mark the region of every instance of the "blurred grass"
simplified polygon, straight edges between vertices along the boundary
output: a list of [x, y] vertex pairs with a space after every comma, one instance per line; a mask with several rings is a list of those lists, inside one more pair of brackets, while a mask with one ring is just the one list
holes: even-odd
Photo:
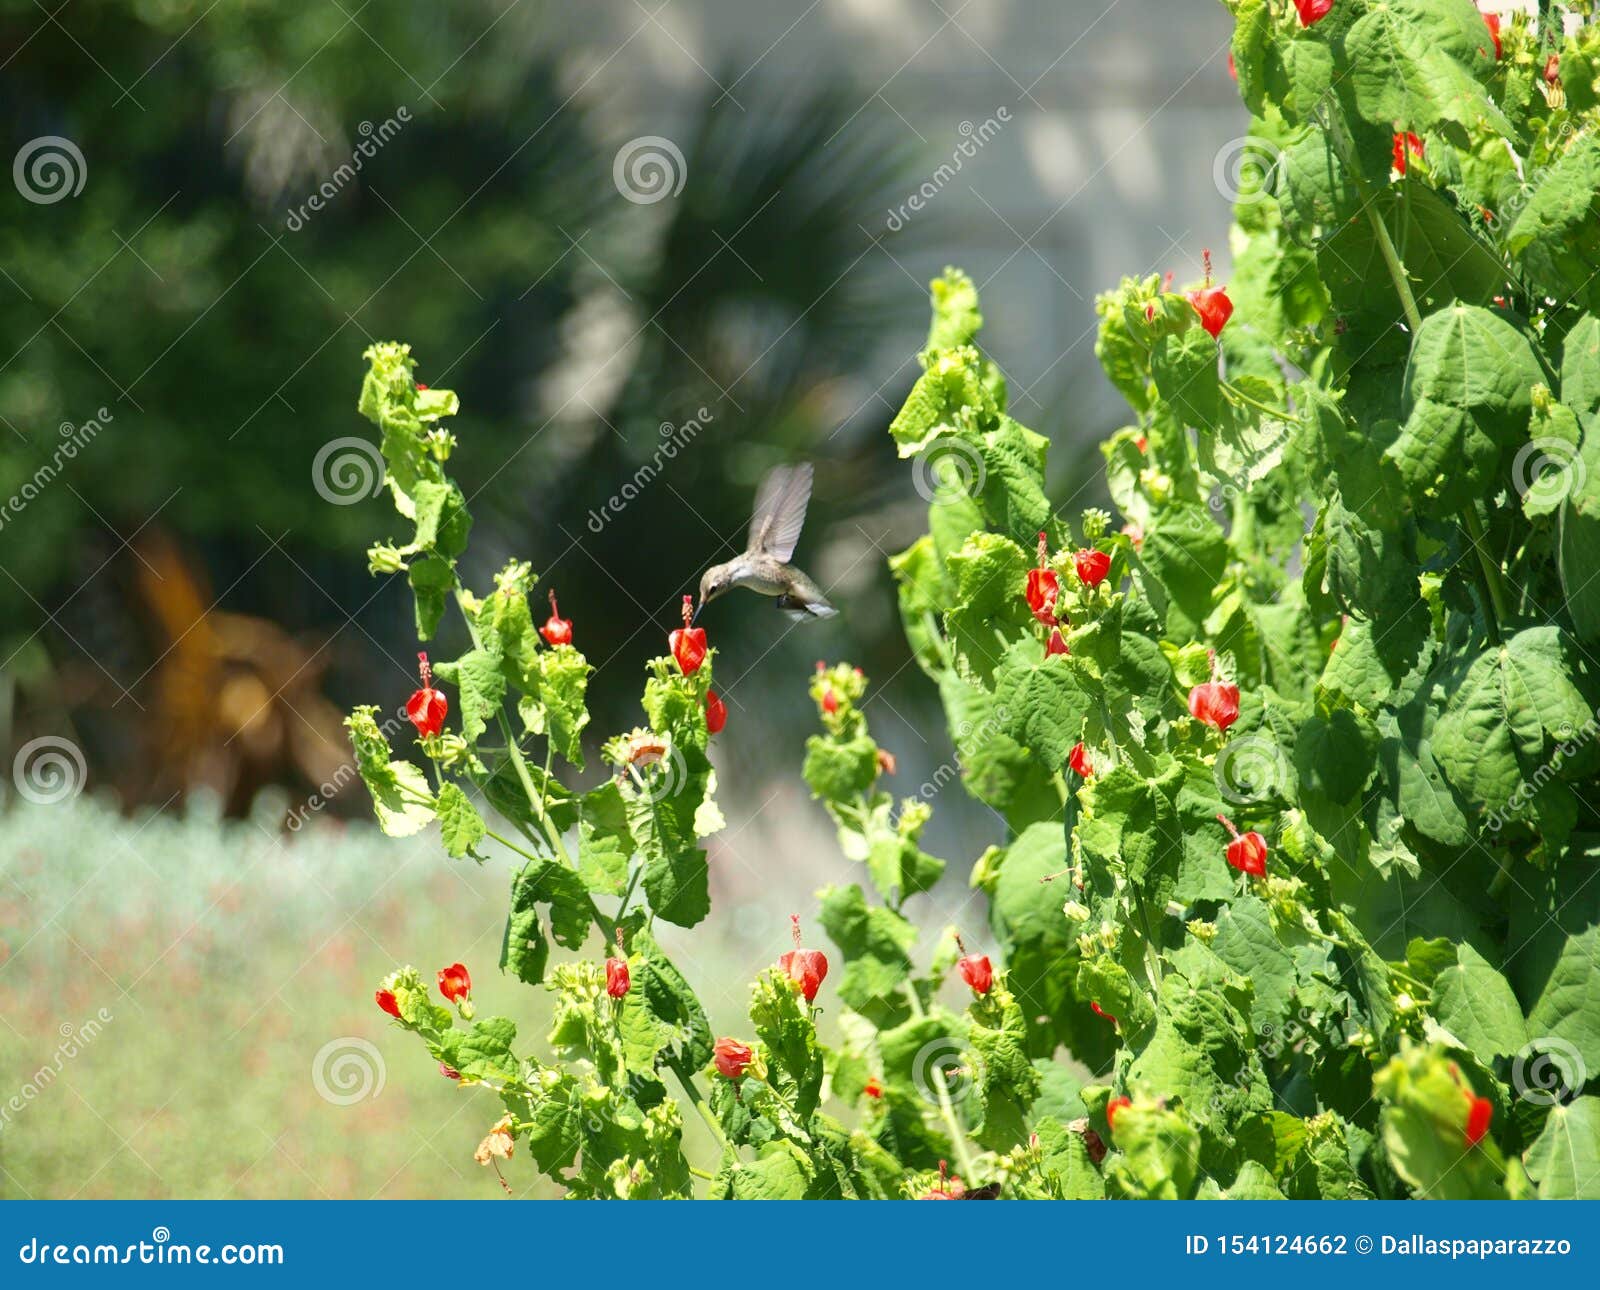
[[[320, 824], [288, 837], [245, 822], [223, 823], [205, 810], [128, 820], [86, 797], [69, 804], [15, 807], [0, 817], [0, 1141], [0, 1192], [9, 1197], [469, 1197], [501, 1194], [492, 1173], [474, 1164], [471, 1153], [500, 1108], [491, 1092], [462, 1088], [441, 1076], [414, 1040], [393, 1029], [371, 1000], [376, 981], [398, 963], [413, 962], [427, 974], [458, 958], [472, 966], [480, 1014], [511, 1015], [528, 1037], [543, 1035], [542, 997], [496, 972], [507, 881], [505, 866], [449, 863], [430, 837], [396, 842], [367, 827]], [[339, 1097], [369, 1092], [349, 1106], [319, 1095], [312, 1065], [325, 1045], [341, 1038], [374, 1044], [378, 1060], [345, 1043], [346, 1064], [328, 1066], [325, 1084]], [[7, 1105], [43, 1066], [61, 1069], [16, 1111]], [[519, 1190], [533, 1174], [516, 1159], [507, 1176]], [[71, 1057], [62, 1027], [80, 1035]]]

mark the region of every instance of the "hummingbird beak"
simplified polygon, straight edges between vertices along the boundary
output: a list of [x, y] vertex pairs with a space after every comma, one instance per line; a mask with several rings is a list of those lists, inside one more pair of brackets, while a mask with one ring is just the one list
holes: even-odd
[[692, 627], [697, 621], [699, 616], [705, 605], [704, 599], [698, 601], [691, 617], [690, 624]]

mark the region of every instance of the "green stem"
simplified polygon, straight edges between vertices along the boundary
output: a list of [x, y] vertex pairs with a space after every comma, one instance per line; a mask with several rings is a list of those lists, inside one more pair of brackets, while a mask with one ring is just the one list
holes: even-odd
[[1231, 401], [1242, 404], [1281, 421], [1287, 422], [1296, 419], [1290, 412], [1258, 401], [1233, 385], [1225, 381], [1221, 385], [1221, 390]]
[[695, 1082], [693, 1073], [686, 1071], [678, 1060], [672, 1060], [668, 1063], [684, 1092], [725, 1151], [733, 1150], [732, 1145], [722, 1125], [706, 1103], [703, 1096]]
[[[975, 1178], [975, 1167], [965, 1134], [956, 1116], [948, 1091], [943, 1082], [935, 1076], [930, 1076], [940, 1108], [941, 1116], [950, 1135], [965, 1179], [972, 1182]], [[926, 1019], [927, 1014], [913, 984], [907, 982], [906, 991], [914, 1015], [920, 1020]]]
[[688, 1170], [693, 1177], [708, 1181], [714, 1181], [716, 1176], [712, 1173], [698, 1168], [692, 1165], [688, 1165]]
[[1366, 193], [1362, 183], [1364, 205], [1386, 266], [1397, 292], [1413, 339], [1421, 329], [1422, 319], [1406, 273], [1387, 227]]
[[1499, 626], [1509, 621], [1500, 569], [1487, 550], [1487, 537], [1474, 503], [1469, 501], [1461, 512], [1462, 521], [1478, 560], [1487, 597], [1486, 608], [1492, 606], [1487, 625], [1491, 640], [1498, 643], [1500, 636]]

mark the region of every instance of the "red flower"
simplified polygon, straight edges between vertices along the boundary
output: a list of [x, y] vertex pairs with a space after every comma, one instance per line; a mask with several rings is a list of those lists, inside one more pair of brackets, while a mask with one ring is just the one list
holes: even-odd
[[1552, 53], [1547, 60], [1543, 72], [1543, 77], [1547, 84], [1555, 85], [1559, 78], [1559, 66], [1560, 60], [1558, 54]]
[[1124, 1108], [1131, 1106], [1131, 1099], [1125, 1096], [1113, 1097], [1108, 1101], [1105, 1112], [1108, 1127], [1114, 1131], [1114, 1124], [1117, 1113]]
[[1228, 72], [1231, 78], [1237, 81], [1237, 70], [1234, 55], [1230, 48], [1227, 58], [1227, 66]]
[[1070, 650], [1059, 628], [1053, 628], [1046, 645], [1045, 656], [1047, 658], [1058, 655], [1070, 655]]
[[609, 957], [605, 963], [607, 995], [615, 999], [621, 999], [629, 993], [631, 981], [628, 965], [625, 959], [617, 957]]
[[1240, 691], [1238, 685], [1220, 680], [1215, 654], [1213, 650], [1210, 655], [1212, 679], [1191, 689], [1188, 701], [1189, 711], [1194, 718], [1220, 731], [1225, 731], [1238, 719]]
[[883, 1095], [883, 1087], [879, 1080], [874, 1076], [868, 1078], [863, 1089], [865, 1095], [875, 1100], [881, 1099]]
[[419, 382], [415, 382], [415, 389], [419, 392], [425, 392], [430, 388], [427, 384]]
[[1117, 1017], [1104, 1011], [1098, 1002], [1091, 1001], [1090, 1006], [1091, 1010], [1098, 1016], [1110, 1022], [1114, 1025], [1118, 1024]]
[[798, 915], [791, 915], [792, 931], [795, 949], [785, 953], [780, 957], [778, 965], [796, 987], [808, 1003], [813, 1002], [828, 971], [828, 963], [825, 955], [820, 951], [803, 949], [801, 943], [801, 934]]
[[1424, 153], [1423, 141], [1414, 132], [1396, 132], [1393, 137], [1393, 167], [1399, 174], [1404, 175], [1408, 167], [1408, 154], [1420, 159]]
[[1294, 0], [1302, 27], [1309, 27], [1319, 21], [1331, 11], [1334, 5], [1334, 0]]
[[1046, 626], [1055, 626], [1058, 621], [1054, 611], [1060, 592], [1059, 576], [1053, 569], [1035, 568], [1028, 571], [1025, 592], [1027, 602], [1034, 617]]
[[572, 641], [572, 622], [560, 617], [555, 593], [552, 588], [549, 594], [551, 616], [540, 630], [541, 634], [550, 646], [570, 645]]
[[1217, 818], [1229, 831], [1233, 839], [1226, 847], [1226, 858], [1229, 865], [1250, 876], [1261, 877], [1265, 876], [1268, 847], [1263, 837], [1254, 830], [1241, 835], [1232, 822], [1219, 813]]
[[471, 985], [470, 975], [463, 964], [456, 963], [438, 971], [437, 977], [440, 993], [450, 1002], [458, 1004], [470, 997]]
[[692, 627], [693, 599], [692, 595], [685, 595], [683, 599], [682, 612], [683, 627], [671, 632], [669, 636], [669, 647], [683, 674], [687, 676], [697, 671], [707, 655], [706, 630]]
[[895, 757], [889, 750], [879, 747], [876, 751], [876, 760], [879, 772], [883, 774], [894, 775], [897, 770], [897, 762]]
[[735, 1080], [741, 1078], [753, 1059], [752, 1049], [739, 1041], [730, 1037], [722, 1037], [717, 1040], [714, 1047], [714, 1062], [719, 1072], [727, 1078]]
[[459, 1081], [461, 1078], [461, 1073], [442, 1061], [438, 1063], [438, 1068], [441, 1075], [448, 1079]]
[[1483, 13], [1482, 17], [1491, 35], [1494, 51], [1494, 56], [1497, 61], [1502, 57], [1501, 24], [1501, 16], [1497, 13]]
[[960, 959], [957, 964], [958, 971], [968, 986], [978, 995], [987, 995], [992, 988], [993, 972], [991, 961], [986, 955], [976, 954], [969, 954]]
[[1068, 757], [1068, 764], [1071, 770], [1086, 779], [1094, 775], [1094, 767], [1084, 743], [1080, 740], [1071, 750]]
[[822, 710], [829, 715], [836, 714], [840, 702], [831, 687], [824, 691], [821, 703]]
[[1099, 585], [1108, 574], [1111, 563], [1111, 556], [1107, 553], [1097, 550], [1085, 549], [1074, 553], [1074, 565], [1079, 580], [1085, 585], [1092, 588]]
[[401, 1019], [401, 1012], [395, 995], [391, 989], [380, 989], [375, 992], [375, 1000], [380, 1009], [397, 1019]]
[[1493, 1110], [1493, 1104], [1489, 1099], [1468, 1093], [1469, 1105], [1465, 1130], [1465, 1141], [1469, 1147], [1477, 1145], [1485, 1136], [1489, 1128]]
[[726, 724], [727, 710], [724, 702], [714, 691], [708, 690], [705, 711], [708, 734], [716, 734], [721, 732]]
[[419, 671], [422, 687], [413, 693], [406, 705], [406, 715], [415, 727], [420, 737], [431, 737], [439, 734], [449, 710], [448, 701], [443, 694], [432, 686], [432, 675], [426, 652], [418, 652]]
[[1186, 297], [1199, 316], [1202, 327], [1215, 339], [1233, 313], [1233, 306], [1223, 286], [1211, 286], [1212, 270], [1210, 252], [1206, 249], [1203, 253], [1204, 281], [1202, 288], [1187, 292]]

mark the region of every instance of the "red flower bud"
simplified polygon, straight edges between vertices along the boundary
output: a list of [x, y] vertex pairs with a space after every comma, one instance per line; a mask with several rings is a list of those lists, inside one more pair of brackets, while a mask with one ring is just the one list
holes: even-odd
[[437, 977], [440, 993], [450, 1002], [458, 1004], [470, 996], [471, 986], [470, 974], [463, 964], [456, 963], [438, 971]]
[[1233, 313], [1233, 305], [1223, 286], [1199, 288], [1187, 293], [1187, 298], [1198, 315], [1202, 326], [1215, 339]]
[[1105, 1011], [1102, 1008], [1097, 1002], [1091, 1001], [1090, 1006], [1091, 1010], [1098, 1016], [1108, 1021], [1114, 1025], [1118, 1024], [1118, 1020], [1116, 1016]]
[[1080, 741], [1071, 750], [1068, 757], [1068, 764], [1071, 770], [1080, 776], [1086, 779], [1094, 774], [1094, 767], [1084, 743]]
[[1334, 5], [1334, 0], [1294, 0], [1302, 28], [1307, 28], [1319, 21], [1331, 11]]
[[879, 772], [884, 774], [893, 775], [897, 772], [897, 762], [895, 757], [889, 750], [879, 747], [876, 751], [876, 759]]
[[1054, 610], [1060, 593], [1059, 576], [1053, 569], [1035, 568], [1028, 571], [1024, 595], [1035, 619], [1048, 626], [1055, 626], [1058, 621]]
[[822, 710], [829, 715], [836, 714], [840, 702], [831, 687], [824, 691], [821, 703]]
[[736, 1080], [742, 1077], [747, 1067], [751, 1064], [754, 1055], [750, 1047], [731, 1037], [722, 1037], [717, 1040], [714, 1047], [714, 1062], [719, 1072], [727, 1078]]
[[863, 1091], [866, 1096], [875, 1100], [881, 1099], [883, 1095], [883, 1086], [875, 1076], [868, 1078], [864, 1086]]
[[991, 961], [986, 955], [976, 954], [969, 954], [959, 960], [957, 964], [958, 971], [968, 986], [978, 995], [987, 995], [992, 988], [993, 972]]
[[1483, 13], [1482, 17], [1492, 37], [1495, 59], [1499, 60], [1502, 56], [1501, 25], [1501, 16], [1497, 13]]
[[420, 737], [430, 737], [438, 735], [450, 708], [445, 695], [432, 686], [432, 675], [426, 652], [418, 652], [419, 671], [422, 687], [413, 693], [406, 705], [406, 715], [416, 729]]
[[1105, 1112], [1108, 1127], [1114, 1131], [1114, 1124], [1117, 1113], [1124, 1108], [1131, 1106], [1131, 1099], [1126, 1096], [1114, 1097], [1108, 1101]]
[[727, 712], [725, 703], [714, 691], [708, 690], [705, 711], [708, 734], [716, 734], [721, 732], [726, 724]]
[[1231, 821], [1221, 814], [1216, 817], [1229, 831], [1233, 838], [1226, 848], [1226, 858], [1229, 865], [1250, 876], [1261, 877], [1265, 875], [1268, 847], [1263, 837], [1253, 830], [1241, 835]]
[[791, 923], [795, 949], [780, 956], [778, 965], [803, 996], [808, 1004], [813, 1002], [828, 971], [828, 961], [821, 951], [804, 949], [801, 945], [801, 935], [798, 915], [791, 915]]
[[627, 960], [617, 957], [609, 957], [605, 963], [607, 995], [619, 1000], [629, 993], [631, 981]]
[[438, 1068], [441, 1075], [448, 1079], [458, 1082], [461, 1078], [461, 1073], [442, 1061], [438, 1063]]
[[1552, 53], [1547, 60], [1543, 72], [1543, 77], [1547, 84], [1554, 85], [1559, 79], [1559, 69], [1560, 59], [1558, 54]]
[[1493, 1111], [1493, 1104], [1489, 1099], [1468, 1093], [1469, 1106], [1465, 1130], [1465, 1141], [1469, 1147], [1477, 1145], [1485, 1136], [1489, 1128]]
[[415, 389], [419, 392], [426, 392], [430, 388], [427, 384], [419, 382], [415, 382]]
[[1237, 70], [1234, 55], [1230, 48], [1227, 58], [1227, 68], [1231, 79], [1237, 80]]
[[1107, 553], [1097, 550], [1085, 549], [1075, 552], [1074, 557], [1075, 570], [1080, 581], [1088, 587], [1095, 587], [1107, 577], [1111, 563], [1111, 556]]
[[1045, 656], [1047, 658], [1058, 655], [1070, 655], [1070, 650], [1059, 628], [1053, 628], [1046, 645]]
[[549, 600], [551, 615], [540, 631], [547, 643], [552, 646], [572, 644], [572, 622], [560, 617], [555, 593], [552, 588], [549, 594]]
[[1393, 137], [1393, 167], [1399, 174], [1404, 175], [1408, 167], [1408, 154], [1420, 158], [1424, 155], [1424, 146], [1421, 138], [1413, 132], [1396, 132]]
[[1217, 661], [1213, 650], [1210, 657], [1212, 680], [1192, 687], [1188, 701], [1189, 711], [1194, 718], [1220, 731], [1225, 731], [1238, 719], [1240, 691], [1237, 685], [1220, 680]]
[[685, 594], [682, 607], [683, 627], [669, 633], [669, 647], [682, 673], [687, 676], [697, 671], [704, 661], [707, 651], [705, 629], [695, 628], [690, 625], [693, 615], [693, 597]]
[[375, 992], [375, 1001], [381, 1010], [397, 1019], [401, 1019], [401, 1014], [396, 997], [392, 990], [386, 989], [380, 989]]

